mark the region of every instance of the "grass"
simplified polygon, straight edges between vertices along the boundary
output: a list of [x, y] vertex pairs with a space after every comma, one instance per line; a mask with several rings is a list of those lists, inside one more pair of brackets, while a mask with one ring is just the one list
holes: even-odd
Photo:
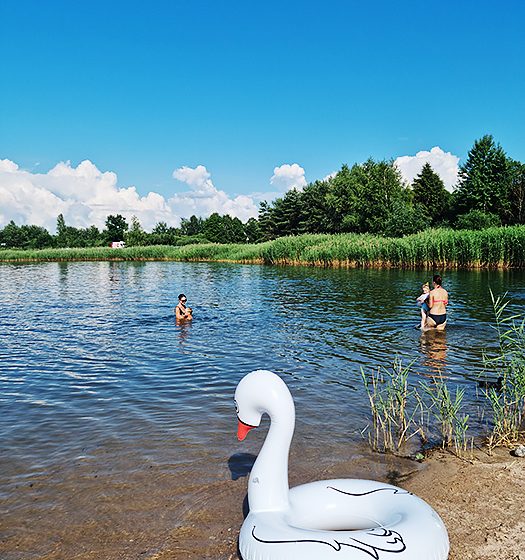
[[499, 342], [499, 350], [497, 355], [492, 358], [485, 357], [484, 361], [486, 368], [493, 371], [498, 378], [499, 386], [488, 388], [485, 392], [492, 414], [492, 423], [488, 440], [489, 448], [502, 445], [510, 445], [519, 440], [524, 428], [525, 412], [525, 317], [520, 315], [504, 316], [509, 301], [504, 301], [506, 296], [495, 298], [491, 291], [491, 295], [496, 321], [496, 329]]
[[452, 393], [446, 381], [441, 378], [435, 378], [432, 385], [422, 384], [421, 382], [420, 386], [429, 399], [428, 403], [423, 405], [431, 416], [432, 415], [437, 423], [440, 433], [441, 447], [445, 448], [449, 447], [453, 447], [456, 454], [461, 457], [467, 454], [468, 449], [472, 452], [473, 442], [473, 438], [468, 438], [469, 419], [469, 415], [462, 413], [463, 400], [465, 388], [457, 386], [454, 394]]
[[384, 452], [399, 452], [409, 440], [419, 431], [414, 420], [417, 413], [417, 406], [409, 412], [408, 405], [413, 396], [413, 390], [408, 387], [408, 379], [411, 365], [404, 366], [399, 358], [396, 357], [390, 370], [381, 368], [368, 377], [362, 369], [361, 374], [366, 392], [368, 396], [372, 415], [372, 426], [369, 432], [369, 441], [373, 450]]
[[276, 265], [301, 265], [331, 267], [379, 267], [448, 269], [457, 268], [525, 268], [525, 226], [487, 228], [481, 231], [442, 229], [433, 229], [401, 238], [387, 238], [366, 234], [308, 234], [297, 236], [285, 237], [259, 244], [205, 244], [178, 246], [154, 246], [113, 249], [108, 247], [30, 250], [0, 249], [0, 261], [9, 262], [38, 261], [128, 260], [221, 261], [243, 263], [256, 263]]

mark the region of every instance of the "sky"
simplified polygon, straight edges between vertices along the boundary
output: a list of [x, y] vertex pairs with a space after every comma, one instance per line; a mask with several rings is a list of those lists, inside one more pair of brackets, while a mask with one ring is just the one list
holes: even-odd
[[71, 226], [102, 225], [108, 213], [136, 214], [147, 229], [162, 220], [174, 225], [192, 214], [229, 213], [245, 220], [256, 214], [259, 202], [280, 196], [287, 190], [330, 175], [343, 165], [373, 159], [394, 159], [409, 182], [428, 160], [452, 190], [459, 166], [477, 138], [491, 133], [512, 158], [525, 162], [524, 126], [525, 56], [525, 3], [520, 0], [441, 2], [374, 0], [274, 1], [93, 1], [87, 2], [3, 0], [0, 4], [0, 228], [12, 218], [18, 223], [32, 223], [53, 229], [59, 210]]

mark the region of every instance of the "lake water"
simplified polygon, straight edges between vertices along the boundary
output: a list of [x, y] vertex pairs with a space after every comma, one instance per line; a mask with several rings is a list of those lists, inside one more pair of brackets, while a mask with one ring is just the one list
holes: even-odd
[[[66, 543], [82, 551], [100, 531], [119, 533], [113, 544], [123, 559], [122, 534], [150, 527], [149, 538], [155, 538], [175, 525], [186, 510], [203, 497], [203, 488], [242, 473], [248, 453], [256, 454], [263, 440], [264, 430], [252, 432], [245, 443], [237, 443], [233, 392], [240, 377], [254, 369], [270, 369], [284, 377], [296, 401], [297, 423], [292, 453], [319, 467], [349, 457], [364, 442], [361, 432], [368, 422], [368, 407], [360, 377], [360, 367], [370, 372], [391, 364], [396, 355], [413, 364], [412, 384], [439, 374], [464, 387], [473, 427], [477, 427], [477, 375], [482, 369], [482, 349], [495, 347], [489, 287], [497, 294], [509, 293], [514, 311], [522, 311], [525, 301], [525, 273], [521, 271], [448, 272], [443, 286], [450, 292], [449, 321], [446, 332], [422, 334], [413, 328], [420, 320], [415, 302], [421, 282], [430, 278], [426, 272], [390, 270], [335, 270], [200, 263], [95, 263], [0, 264], [0, 552], [3, 559], [58, 558]], [[192, 323], [177, 326], [172, 312], [179, 292], [186, 292], [195, 317]]]

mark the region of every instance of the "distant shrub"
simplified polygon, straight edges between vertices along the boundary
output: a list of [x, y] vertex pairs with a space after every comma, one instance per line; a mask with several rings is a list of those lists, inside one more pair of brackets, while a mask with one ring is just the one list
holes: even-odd
[[496, 227], [502, 225], [498, 215], [477, 210], [472, 210], [467, 213], [459, 216], [456, 223], [456, 229], [461, 229], [480, 230], [491, 227]]

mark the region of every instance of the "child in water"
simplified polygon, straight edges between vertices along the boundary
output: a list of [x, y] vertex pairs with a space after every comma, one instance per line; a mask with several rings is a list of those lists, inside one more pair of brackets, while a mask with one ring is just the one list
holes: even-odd
[[418, 304], [421, 308], [421, 321], [420, 328], [424, 330], [426, 322], [428, 313], [430, 310], [428, 303], [428, 301], [430, 290], [429, 283], [427, 282], [422, 285], [422, 293], [416, 300]]

